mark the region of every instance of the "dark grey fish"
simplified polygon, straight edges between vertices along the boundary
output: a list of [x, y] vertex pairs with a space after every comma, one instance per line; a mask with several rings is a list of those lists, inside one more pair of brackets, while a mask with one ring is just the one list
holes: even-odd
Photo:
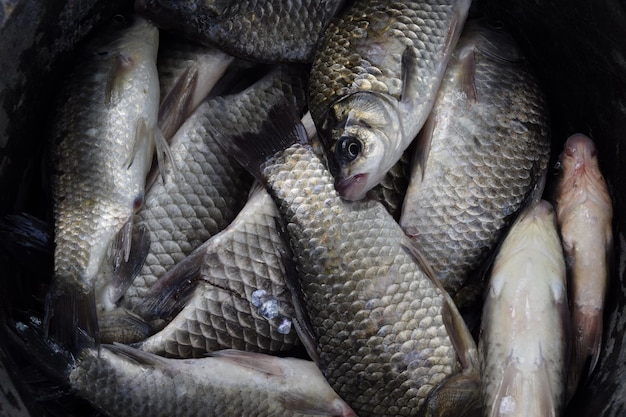
[[228, 348], [250, 351], [273, 352], [291, 349], [299, 339], [292, 325], [294, 314], [291, 294], [286, 283], [286, 275], [295, 271], [290, 254], [289, 250], [277, 227], [280, 216], [272, 199], [262, 187], [255, 187], [255, 191], [239, 214], [228, 227], [210, 239], [159, 279], [147, 294], [142, 311], [142, 317], [152, 320], [159, 318], [167, 320], [171, 314], [179, 314], [161, 331], [138, 345], [142, 350], [161, 355], [186, 358], [203, 356], [208, 352]]
[[213, 0], [205, 1], [195, 0], [182, 2], [177, 0], [140, 0], [135, 3], [136, 10], [154, 22], [161, 28], [171, 30], [199, 43], [217, 46], [231, 55], [260, 62], [311, 62], [320, 36], [345, 0], [280, 0], [276, 1], [256, 0], [235, 1], [231, 0]]
[[131, 310], [142, 304], [147, 292], [157, 279], [214, 235], [230, 224], [245, 203], [251, 186], [251, 180], [239, 165], [216, 143], [215, 134], [230, 135], [259, 126], [268, 116], [263, 106], [282, 100], [288, 100], [295, 106], [303, 109], [306, 74], [299, 66], [279, 66], [241, 93], [207, 99], [181, 128], [172, 142], [171, 149], [177, 171], [172, 180], [164, 183], [159, 178], [147, 194], [144, 206], [137, 215], [136, 223], [145, 225], [150, 235], [151, 247], [142, 271], [128, 290], [121, 305]]
[[400, 224], [431, 265], [447, 290], [454, 295], [481, 266], [501, 239], [505, 230], [521, 207], [534, 195], [541, 195], [550, 152], [550, 144], [548, 111], [543, 94], [527, 62], [509, 35], [479, 22], [468, 22], [446, 70], [433, 110], [416, 143], [416, 157], [413, 162], [411, 180], [403, 206]]
[[431, 109], [449, 58], [459, 37], [470, 6], [470, 0], [387, 1], [383, 0], [364, 0], [354, 2], [331, 23], [320, 40], [310, 77], [309, 103], [312, 117], [318, 129], [331, 171], [336, 179], [336, 188], [343, 197], [350, 200], [360, 200], [374, 186], [380, 182], [385, 174], [400, 158], [422, 127]]
[[102, 345], [100, 349], [89, 346], [85, 347], [75, 356], [52, 341], [41, 338], [31, 324], [17, 323], [15, 331], [23, 348], [31, 355], [33, 363], [41, 368], [54, 381], [90, 403], [103, 414], [111, 417], [152, 416], [157, 417], [182, 416], [230, 417], [241, 416], [280, 417], [330, 416], [355, 417], [354, 411], [332, 390], [313, 362], [294, 358], [280, 358], [262, 354], [231, 350], [216, 352], [207, 358], [184, 360], [163, 358], [122, 344]]
[[272, 109], [268, 122], [260, 130], [220, 142], [233, 152], [241, 162], [266, 184], [285, 222], [298, 272], [300, 297], [298, 319], [301, 335], [331, 386], [361, 416], [419, 415], [429, 409], [429, 405], [442, 401], [454, 415], [462, 415], [478, 393], [477, 378], [467, 378], [474, 388], [461, 392], [458, 377], [477, 370], [476, 351], [473, 340], [448, 295], [422, 269], [403, 231], [382, 205], [376, 202], [347, 202], [341, 199], [334, 187], [333, 177], [310, 146], [301, 143], [307, 139], [303, 126], [290, 119], [291, 108], [279, 106]]
[[[62, 89], [52, 128], [50, 149], [55, 227], [55, 259], [54, 284], [46, 304], [46, 323], [63, 345], [73, 345], [71, 333], [76, 326], [97, 337], [95, 311], [90, 309], [95, 292], [95, 283], [103, 267], [114, 272], [124, 263], [139, 264], [144, 260], [133, 256], [132, 235], [134, 214], [143, 204], [146, 175], [151, 165], [155, 143], [164, 145], [157, 155], [163, 155], [165, 145], [157, 127], [159, 89], [156, 62], [158, 43], [158, 29], [142, 18], [115, 23], [111, 31], [99, 35], [79, 53], [79, 61], [68, 76], [66, 85]], [[112, 280], [124, 280], [119, 277], [106, 277]]]

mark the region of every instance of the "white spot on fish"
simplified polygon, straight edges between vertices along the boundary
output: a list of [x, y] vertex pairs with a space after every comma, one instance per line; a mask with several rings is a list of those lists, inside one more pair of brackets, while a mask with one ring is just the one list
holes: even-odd
[[285, 317], [284, 316], [277, 328], [278, 332], [282, 334], [288, 334], [291, 330], [292, 325], [292, 321], [289, 319]]
[[515, 413], [516, 407], [516, 401], [514, 397], [512, 396], [506, 396], [504, 397], [503, 397], [499, 407], [499, 411], [500, 415], [511, 415]]
[[259, 308], [259, 313], [265, 318], [269, 320], [277, 317], [279, 313], [278, 301], [274, 299], [271, 299], [264, 302]]
[[260, 307], [262, 304], [267, 295], [267, 291], [261, 289], [259, 290], [255, 290], [251, 295], [251, 303], [256, 307]]

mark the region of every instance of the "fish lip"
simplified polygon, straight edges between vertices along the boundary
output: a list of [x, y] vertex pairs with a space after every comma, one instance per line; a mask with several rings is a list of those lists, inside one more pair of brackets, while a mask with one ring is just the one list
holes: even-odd
[[361, 173], [345, 178], [337, 177], [335, 180], [335, 188], [342, 198], [347, 200], [354, 201], [362, 199], [365, 195], [368, 175], [367, 173]]

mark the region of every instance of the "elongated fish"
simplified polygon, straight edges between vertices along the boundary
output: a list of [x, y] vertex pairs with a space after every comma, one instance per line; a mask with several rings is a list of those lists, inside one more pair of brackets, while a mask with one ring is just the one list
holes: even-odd
[[228, 350], [213, 353], [211, 357], [187, 360], [167, 359], [120, 344], [104, 345], [99, 349], [89, 346], [82, 349], [79, 355], [74, 356], [51, 340], [41, 339], [32, 324], [16, 323], [16, 332], [22, 344], [33, 356], [33, 362], [42, 368], [53, 379], [68, 387], [73, 393], [89, 402], [100, 412], [110, 417], [163, 416], [228, 416], [290, 417], [321, 416], [355, 416], [354, 412], [330, 387], [313, 362], [294, 358], [279, 358], [257, 353]]
[[[265, 183], [285, 222], [299, 277], [299, 283], [293, 285], [301, 295], [296, 307], [301, 337], [332, 387], [361, 416], [419, 415], [439, 399], [448, 399], [445, 409], [456, 415], [471, 403], [456, 389], [453, 394], [441, 387], [452, 381], [464, 371], [470, 373], [477, 368], [474, 342], [449, 297], [421, 268], [403, 231], [382, 205], [374, 201], [346, 202], [336, 192], [332, 176], [306, 140], [305, 129], [294, 118], [292, 108], [279, 105], [270, 109], [270, 116], [260, 131], [252, 132], [220, 142], [234, 153], [240, 162]], [[476, 388], [462, 393], [472, 395], [478, 392]]]
[[573, 335], [572, 361], [568, 380], [571, 395], [580, 381], [584, 381], [593, 370], [599, 358], [602, 340], [604, 301], [607, 289], [613, 245], [612, 222], [612, 204], [607, 185], [600, 170], [595, 145], [591, 139], [581, 133], [570, 137], [565, 144], [558, 163], [559, 171], [555, 199], [556, 211], [568, 268], [570, 291], [570, 301]]
[[399, 159], [418, 133], [430, 112], [446, 66], [459, 37], [470, 5], [470, 0], [404, 1], [363, 0], [354, 2], [330, 24], [319, 43], [310, 76], [309, 102], [311, 114], [316, 125], [327, 156], [329, 167], [336, 179], [336, 188], [344, 199], [354, 200], [362, 199], [368, 190], [380, 182], [384, 175]]
[[167, 271], [231, 222], [245, 204], [252, 181], [243, 170], [217, 143], [215, 132], [228, 135], [255, 128], [267, 118], [267, 111], [263, 109], [263, 105], [286, 99], [301, 109], [305, 106], [304, 92], [307, 73], [299, 66], [279, 66], [272, 70], [255, 83], [240, 93], [207, 99], [181, 128], [170, 145], [179, 174], [174, 181], [161, 182], [160, 178], [150, 190], [143, 208], [138, 212], [136, 222], [145, 225], [150, 234], [151, 247], [142, 270], [124, 296], [123, 306], [131, 310], [141, 305], [149, 288]]
[[114, 272], [124, 263], [141, 265], [141, 256], [134, 256], [131, 244], [134, 214], [143, 204], [145, 178], [151, 162], [155, 142], [163, 144], [157, 128], [157, 115], [159, 100], [159, 88], [156, 64], [158, 33], [156, 27], [142, 18], [115, 23], [111, 32], [100, 36], [86, 46], [63, 88], [52, 128], [51, 162], [52, 166], [53, 205], [55, 223], [55, 251], [54, 284], [47, 303], [46, 321], [52, 334], [64, 345], [72, 345], [72, 334], [76, 326], [97, 337], [97, 324], [94, 312], [87, 306], [93, 306], [94, 285], [101, 268]]
[[547, 201], [540, 201], [527, 208], [514, 223], [496, 257], [486, 295], [479, 345], [483, 383], [483, 397], [486, 416], [526, 416], [559, 416], [563, 408], [566, 390], [568, 334], [568, 316], [565, 263], [558, 234], [554, 209]]
[[182, 358], [203, 356], [208, 352], [228, 348], [250, 351], [273, 352], [291, 349], [298, 339], [292, 321], [295, 316], [291, 293], [287, 286], [286, 275], [295, 271], [288, 247], [278, 231], [279, 214], [274, 202], [264, 188], [257, 186], [242, 210], [228, 227], [210, 239], [159, 279], [146, 295], [141, 315], [150, 320], [158, 318], [164, 319], [184, 308], [164, 329], [139, 344], [142, 350], [156, 354]]
[[449, 292], [454, 295], [481, 265], [501, 239], [506, 228], [527, 200], [542, 193], [550, 152], [550, 135], [547, 104], [529, 65], [509, 35], [480, 21], [469, 21], [466, 26], [447, 68], [431, 114], [417, 140], [416, 153], [412, 167], [411, 180], [403, 206], [400, 224], [429, 262]]
[[319, 38], [331, 19], [343, 4], [345, 0], [281, 0], [269, 2], [264, 0], [246, 0], [242, 1], [226, 0], [195, 0], [184, 2], [176, 0], [140, 0], [135, 3], [136, 10], [151, 20], [161, 28], [171, 30], [199, 43], [217, 46], [229, 54], [246, 59], [267, 63], [284, 62], [311, 62]]

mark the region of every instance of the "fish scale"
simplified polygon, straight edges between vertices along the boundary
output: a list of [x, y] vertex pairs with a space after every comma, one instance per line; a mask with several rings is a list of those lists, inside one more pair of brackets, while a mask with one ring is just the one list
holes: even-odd
[[548, 111], [543, 94], [526, 61], [509, 35], [478, 22], [468, 22], [446, 71], [431, 116], [416, 142], [429, 149], [428, 154], [417, 158], [403, 207], [400, 224], [429, 262], [447, 289], [453, 294], [466, 284], [471, 273], [475, 272], [500, 240], [508, 225], [533, 192], [541, 192], [541, 178], [546, 172], [550, 151], [550, 135]]
[[[279, 214], [271, 198], [265, 190], [259, 189], [249, 200], [237, 217], [226, 229], [209, 240], [160, 280], [147, 297], [146, 304], [150, 305], [150, 300], [156, 299], [156, 310], [152, 308], [151, 314], [167, 309], [168, 300], [162, 301], [163, 288], [177, 287], [178, 276], [198, 280], [198, 286], [184, 308], [164, 329], [140, 344], [142, 350], [162, 355], [178, 357], [200, 357], [209, 352], [224, 348], [232, 348], [249, 351], [273, 352], [288, 350], [296, 344], [297, 336], [293, 328], [286, 334], [277, 331], [282, 318], [290, 320], [295, 316], [290, 294], [285, 283], [286, 268], [284, 264], [283, 254], [287, 249], [276, 227]], [[265, 291], [267, 295], [278, 302], [277, 309], [278, 317], [270, 319], [263, 317], [253, 300], [253, 294], [260, 290]]]
[[304, 304], [316, 340], [320, 368], [332, 386], [360, 416], [388, 416], [419, 415], [428, 395], [433, 388], [461, 370], [443, 315], [445, 297], [441, 290], [427, 277], [404, 247], [405, 235], [383, 206], [373, 201], [348, 203], [341, 200], [334, 188], [332, 176], [308, 146], [295, 144], [278, 154], [261, 166], [261, 171], [284, 218], [298, 269]]

